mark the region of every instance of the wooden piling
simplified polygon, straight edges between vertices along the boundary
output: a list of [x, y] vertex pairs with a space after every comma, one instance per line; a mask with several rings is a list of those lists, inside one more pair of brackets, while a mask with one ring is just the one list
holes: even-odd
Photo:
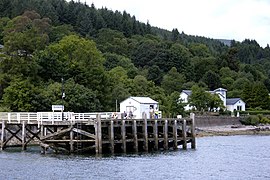
[[97, 114], [96, 117], [95, 129], [96, 139], [95, 138], [96, 152], [97, 154], [101, 154], [102, 152], [102, 131], [101, 127], [102, 129], [101, 124], [101, 115], [99, 114]]
[[115, 121], [111, 120], [110, 125], [109, 135], [110, 141], [110, 148], [112, 155], [114, 152], [114, 122]]
[[122, 119], [121, 127], [121, 131], [122, 143], [122, 149], [123, 153], [126, 153], [126, 132], [125, 121], [126, 120]]
[[[70, 134], [70, 140], [69, 145], [70, 143], [70, 153], [73, 153], [74, 151], [74, 140], [73, 142], [74, 137], [74, 133], [72, 129], [73, 125], [71, 125]], [[78, 143], [78, 142], [77, 141], [77, 143]]]
[[98, 130], [99, 133], [98, 134], [99, 150], [99, 154], [102, 154], [102, 127], [101, 120], [101, 116], [102, 115], [98, 114], [98, 125], [99, 123]]
[[144, 149], [147, 153], [148, 151], [148, 137], [147, 122], [147, 117], [145, 112], [143, 115], [143, 121], [144, 121], [143, 125], [143, 129], [144, 143]]
[[177, 131], [178, 126], [177, 125], [177, 120], [174, 120], [173, 129], [173, 148], [176, 149], [178, 148], [177, 137], [178, 136]]
[[164, 129], [163, 127], [164, 133], [164, 149], [167, 150], [168, 150], [168, 120], [165, 120]]
[[182, 147], [183, 149], [187, 149], [187, 143], [186, 136], [187, 138], [186, 129], [186, 121], [184, 118], [182, 125], [182, 137], [183, 143]]
[[22, 142], [22, 150], [26, 150], [26, 123], [24, 120], [22, 123], [22, 134], [21, 138]]
[[191, 148], [194, 149], [196, 148], [196, 140], [195, 125], [195, 114], [193, 113], [190, 114], [191, 122], [191, 135], [192, 139], [191, 144]]
[[133, 143], [134, 143], [133, 147], [135, 152], [138, 152], [138, 144], [137, 129], [137, 124], [136, 120], [133, 120], [132, 128], [133, 134]]
[[155, 143], [154, 146], [154, 150], [158, 150], [159, 147], [158, 146], [159, 141], [158, 138], [158, 123], [156, 119], [154, 122], [153, 132], [154, 134], [154, 139]]
[[2, 121], [1, 135], [1, 143], [0, 150], [2, 151], [4, 148], [4, 142], [6, 138], [5, 127], [5, 121]]

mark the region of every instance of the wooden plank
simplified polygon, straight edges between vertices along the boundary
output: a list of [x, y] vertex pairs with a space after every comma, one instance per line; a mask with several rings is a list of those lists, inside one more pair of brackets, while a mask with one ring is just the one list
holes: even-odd
[[83, 135], [89, 137], [93, 139], [95, 139], [95, 135], [81, 129], [76, 128], [72, 128], [72, 132], [73, 130], [75, 132]]
[[110, 124], [109, 136], [110, 142], [110, 148], [112, 155], [114, 152], [114, 121], [112, 120], [111, 119]]
[[126, 153], [126, 132], [125, 121], [123, 118], [121, 126], [121, 130], [122, 144], [122, 149], [123, 153]]
[[177, 125], [177, 120], [174, 120], [173, 129], [173, 148], [176, 149], [178, 148], [177, 137], [178, 136], [177, 131], [178, 126]]
[[191, 122], [191, 135], [192, 139], [191, 144], [191, 148], [194, 149], [196, 148], [196, 141], [195, 126], [195, 114], [193, 113], [190, 114]]
[[41, 137], [41, 140], [45, 140], [51, 138], [55, 136], [58, 136], [68, 132], [71, 131], [72, 127], [69, 127], [69, 128], [62, 130], [59, 131], [48, 135], [43, 137], [42, 139]]
[[168, 120], [165, 120], [164, 127], [163, 126], [164, 134], [164, 149], [167, 150], [168, 148]]
[[183, 143], [182, 147], [183, 149], [187, 149], [187, 137], [186, 128], [186, 124], [187, 124], [185, 119], [184, 118], [182, 125], [182, 135]]
[[158, 140], [158, 124], [157, 120], [155, 120], [153, 129], [154, 137], [155, 144], [154, 147], [155, 150], [158, 150], [159, 147], [158, 146], [159, 141]]
[[135, 120], [133, 120], [132, 130], [133, 132], [133, 141], [134, 143], [133, 147], [135, 152], [138, 152], [138, 143], [137, 128], [137, 121]]

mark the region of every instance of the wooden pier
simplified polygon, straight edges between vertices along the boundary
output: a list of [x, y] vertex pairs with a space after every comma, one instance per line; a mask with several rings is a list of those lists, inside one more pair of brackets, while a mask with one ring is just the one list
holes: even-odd
[[195, 120], [193, 112], [189, 118], [175, 119], [147, 119], [145, 114], [143, 119], [115, 119], [111, 118], [111, 113], [72, 113], [68, 112], [64, 113], [58, 112], [19, 113], [6, 113], [2, 112], [0, 115], [0, 132], [1, 136], [0, 145], [0, 151], [10, 147], [20, 147], [24, 150], [31, 144], [39, 144], [43, 153], [52, 150], [57, 153], [97, 153], [95, 154], [110, 153], [144, 152], [182, 148], [187, 149], [189, 142], [192, 149], [196, 148], [195, 135]]

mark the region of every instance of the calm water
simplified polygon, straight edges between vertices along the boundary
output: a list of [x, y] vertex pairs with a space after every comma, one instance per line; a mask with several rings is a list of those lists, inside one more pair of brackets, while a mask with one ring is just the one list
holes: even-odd
[[155, 154], [127, 155], [120, 155], [105, 157], [81, 156], [51, 155], [43, 155], [39, 154], [39, 148], [32, 148], [25, 152], [16, 151], [0, 152], [0, 179], [94, 179], [172, 179], [270, 179], [270, 136], [229, 136], [227, 137], [206, 137], [197, 139], [197, 150], [188, 149], [187, 151], [180, 150], [176, 151], [153, 153]]

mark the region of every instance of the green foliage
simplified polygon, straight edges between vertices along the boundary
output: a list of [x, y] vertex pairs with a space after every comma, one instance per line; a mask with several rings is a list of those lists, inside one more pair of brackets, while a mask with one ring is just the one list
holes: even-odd
[[254, 125], [254, 126], [259, 124], [260, 119], [259, 118], [258, 116], [252, 115], [245, 118], [245, 119], [241, 121], [242, 124], [247, 125]]
[[199, 111], [213, 110], [221, 106], [218, 98], [204, 92], [207, 90], [222, 87], [228, 89], [227, 97], [241, 97], [249, 107], [263, 109], [270, 109], [268, 92], [270, 88], [270, 47], [261, 48], [255, 40], [248, 40], [238, 42], [232, 41], [230, 47], [226, 46], [219, 41], [203, 37], [188, 35], [175, 29], [171, 32], [157, 27], [153, 27], [148, 23], [142, 23], [136, 20], [135, 16], [131, 16], [127, 12], [113, 11], [106, 8], [96, 9], [94, 5], [89, 6], [80, 2], [60, 0], [26, 0], [22, 1], [14, 0], [2, 0], [0, 4], [0, 44], [5, 46], [0, 51], [0, 97], [3, 103], [0, 108], [13, 111], [35, 111], [50, 110], [52, 103], [61, 103], [61, 78], [66, 79], [65, 88], [67, 96], [64, 100], [67, 110], [80, 112], [87, 111], [110, 111], [115, 110], [115, 100], [119, 102], [130, 96], [149, 96], [158, 101], [163, 114], [171, 117], [182, 113], [182, 104], [178, 102], [178, 94], [183, 89], [190, 89], [194, 91], [190, 101]]
[[201, 112], [202, 112], [207, 108], [207, 104], [209, 101], [210, 95], [206, 92], [204, 88], [199, 87], [198, 85], [194, 85], [192, 88], [192, 92], [190, 96], [189, 97], [188, 101], [190, 105], [196, 107], [197, 110]]
[[[175, 91], [171, 93], [168, 97], [168, 106], [167, 113], [169, 117], [173, 117], [174, 119], [177, 115], [181, 115], [184, 116], [185, 114], [184, 108], [184, 104], [179, 99], [180, 93]], [[166, 114], [166, 111], [165, 112]]]
[[259, 123], [262, 124], [270, 124], [270, 119], [268, 117], [261, 115], [263, 114], [260, 114], [256, 115], [252, 115], [245, 118], [242, 122], [243, 124], [248, 125], [258, 125]]
[[174, 66], [168, 73], [168, 74], [164, 76], [162, 82], [161, 81], [161, 86], [165, 91], [167, 94], [171, 94], [174, 91], [181, 91], [183, 83], [185, 82], [185, 78], [182, 74], [178, 73], [176, 68]]

